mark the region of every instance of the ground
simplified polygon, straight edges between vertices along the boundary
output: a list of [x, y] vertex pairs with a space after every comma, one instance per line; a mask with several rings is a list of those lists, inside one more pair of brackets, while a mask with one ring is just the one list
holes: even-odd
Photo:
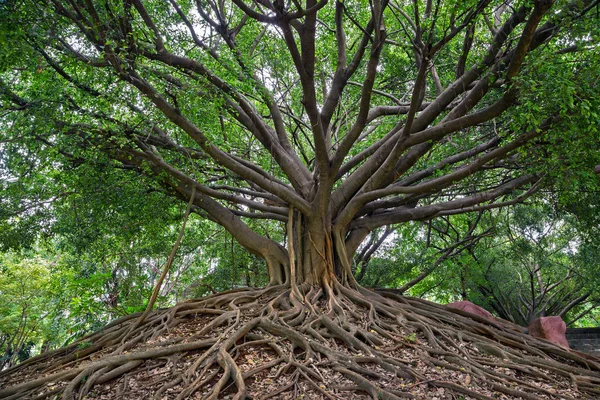
[[140, 324], [139, 315], [128, 316], [108, 325], [103, 329], [64, 348], [38, 356], [0, 374], [0, 399], [35, 399], [52, 398], [75, 399], [364, 399], [565, 399], [600, 398], [600, 359], [565, 349], [522, 333], [522, 329], [505, 321], [496, 323], [419, 299], [399, 296], [391, 292], [377, 292], [334, 284], [330, 290], [309, 286], [290, 287], [276, 286], [263, 289], [239, 289], [181, 303], [172, 308], [155, 311]]

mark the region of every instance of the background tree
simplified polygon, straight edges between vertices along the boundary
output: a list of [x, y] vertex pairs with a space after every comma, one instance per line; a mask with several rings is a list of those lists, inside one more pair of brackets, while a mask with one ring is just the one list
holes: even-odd
[[590, 313], [599, 306], [596, 278], [597, 265], [593, 262], [586, 264], [591, 257], [587, 253], [592, 249], [582, 245], [582, 240], [570, 221], [556, 217], [546, 204], [535, 207], [518, 208], [507, 217], [510, 221], [504, 221], [502, 229], [507, 229], [505, 234], [497, 239], [506, 243], [493, 244], [485, 250], [480, 252], [478, 277], [469, 281], [476, 286], [472, 288], [472, 296], [504, 318], [525, 325], [542, 316], [559, 315], [569, 323]]
[[[369, 241], [358, 254], [355, 262], [362, 267], [357, 277], [362, 284], [365, 277], [364, 284], [368, 287], [379, 287], [394, 288], [397, 293], [409, 293], [421, 297], [433, 290], [437, 301], [448, 302], [448, 294], [465, 290], [466, 278], [460, 271], [465, 262], [469, 262], [472, 253], [481, 239], [496, 234], [491, 223], [482, 223], [482, 217], [490, 219], [486, 211], [481, 211], [476, 214], [449, 216], [421, 223], [417, 222], [406, 224], [396, 230], [396, 235], [385, 241]], [[370, 267], [368, 255], [378, 254]], [[385, 243], [384, 249], [379, 247]]]
[[[595, 326], [594, 318], [598, 313], [597, 273], [598, 225], [593, 228], [593, 218], [587, 212], [575, 213], [595, 209], [593, 204], [584, 205], [586, 198], [580, 199], [577, 207], [569, 203], [570, 212], [557, 204], [548, 204], [552, 193], [545, 193], [533, 202], [504, 210], [487, 211], [471, 216], [459, 215], [421, 223], [407, 224], [388, 237], [382, 247], [370, 246], [374, 241], [368, 242], [359, 254], [375, 253], [369, 264], [359, 263], [363, 268], [357, 276], [365, 286], [389, 288], [397, 293], [405, 293], [444, 303], [459, 300], [469, 300], [503, 318], [525, 326], [540, 316], [559, 315], [570, 325], [578, 322]], [[587, 188], [597, 193], [597, 183], [591, 181]]]
[[387, 244], [388, 248], [380, 252], [369, 267], [364, 283], [368, 286], [392, 288], [395, 292], [406, 293], [444, 303], [459, 300], [469, 300], [503, 318], [525, 326], [540, 316], [559, 315], [570, 325], [582, 319], [593, 325], [593, 315], [598, 313], [597, 272], [597, 236], [591, 236], [579, 225], [575, 215], [562, 212], [541, 201], [513, 209], [490, 212], [468, 219], [461, 215], [416, 226], [411, 241], [396, 238]]
[[37, 338], [41, 336], [47, 322], [49, 311], [45, 303], [46, 297], [39, 294], [49, 291], [48, 265], [42, 259], [31, 260], [27, 263], [18, 263], [8, 258], [3, 258], [0, 265], [0, 314], [0, 370], [7, 368], [28, 357]]

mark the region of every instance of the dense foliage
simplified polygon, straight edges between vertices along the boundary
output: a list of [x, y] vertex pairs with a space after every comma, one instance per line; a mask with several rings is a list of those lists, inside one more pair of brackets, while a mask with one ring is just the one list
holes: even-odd
[[[586, 144], [598, 139], [597, 22], [592, 12], [595, 2], [517, 2], [509, 7], [489, 1], [399, 4], [382, 2], [363, 9], [359, 4], [318, 2], [304, 10], [296, 5], [249, 7], [241, 3], [179, 4], [175, 2], [74, 3], [4, 2], [2, 38], [12, 44], [2, 51], [3, 138], [5, 246], [24, 246], [42, 232], [50, 233], [59, 205], [74, 206], [86, 191], [95, 211], [105, 212], [93, 197], [105, 203], [112, 198], [152, 194], [137, 212], [152, 219], [152, 199], [169, 197], [187, 201], [195, 190], [193, 211], [221, 225], [249, 252], [266, 260], [271, 284], [291, 281], [329, 282], [333, 277], [350, 282], [352, 256], [370, 231], [393, 224], [497, 207], [521, 201], [560, 173], [579, 183], [599, 162]], [[267, 234], [274, 224], [292, 224], [295, 266], [282, 241]]]
[[539, 201], [525, 206], [468, 217], [460, 216], [410, 226], [411, 230], [397, 230], [366, 264], [362, 283], [369, 286], [396, 288], [405, 293], [444, 303], [459, 300], [470, 300], [498, 316], [524, 326], [540, 316], [560, 315], [570, 326], [599, 326], [600, 300], [598, 289], [598, 231], [588, 232], [588, 220], [582, 226], [575, 215], [552, 208], [547, 202]]

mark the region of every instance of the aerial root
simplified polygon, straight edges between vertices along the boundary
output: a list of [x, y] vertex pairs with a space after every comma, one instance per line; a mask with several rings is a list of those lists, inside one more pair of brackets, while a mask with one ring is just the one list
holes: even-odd
[[[0, 398], [44, 398], [61, 394], [63, 399], [93, 398], [97, 395], [122, 397], [144, 385], [129, 385], [127, 381], [145, 379], [151, 388], [154, 400], [162, 398], [168, 393], [180, 399], [196, 396], [205, 399], [218, 399], [227, 394], [236, 400], [250, 397], [271, 398], [287, 392], [296, 397], [335, 399], [347, 397], [344, 392], [353, 391], [365, 393], [374, 398], [398, 399], [423, 397], [426, 391], [439, 389], [479, 399], [491, 399], [494, 392], [525, 399], [591, 397], [599, 395], [600, 377], [600, 361], [592, 357], [586, 357], [521, 334], [516, 327], [499, 328], [424, 301], [399, 297], [393, 294], [350, 289], [337, 283], [325, 289], [300, 285], [296, 291], [282, 285], [259, 290], [236, 290], [182, 303], [168, 310], [158, 310], [150, 314], [142, 324], [130, 331], [136, 318], [126, 317], [62, 350], [54, 351], [0, 373]], [[27, 374], [40, 377], [11, 383], [8, 379]], [[111, 379], [120, 383], [106, 385]]]

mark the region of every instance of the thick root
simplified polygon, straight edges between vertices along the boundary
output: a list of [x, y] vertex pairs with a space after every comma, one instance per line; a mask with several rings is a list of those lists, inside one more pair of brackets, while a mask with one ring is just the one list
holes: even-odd
[[377, 293], [360, 288], [356, 290], [336, 284], [329, 288], [275, 286], [260, 290], [236, 290], [182, 303], [172, 308], [152, 312], [139, 327], [135, 315], [123, 318], [65, 348], [41, 355], [0, 373], [0, 399], [41, 399], [59, 396], [65, 399], [120, 398], [153, 398], [252, 399], [283, 398], [344, 399], [352, 392], [352, 398], [397, 399], [429, 397], [489, 399], [493, 398], [554, 399], [597, 398], [600, 394], [600, 359], [567, 350], [523, 334], [519, 328], [508, 323], [500, 325], [468, 316], [423, 300], [401, 297], [388, 292]]

